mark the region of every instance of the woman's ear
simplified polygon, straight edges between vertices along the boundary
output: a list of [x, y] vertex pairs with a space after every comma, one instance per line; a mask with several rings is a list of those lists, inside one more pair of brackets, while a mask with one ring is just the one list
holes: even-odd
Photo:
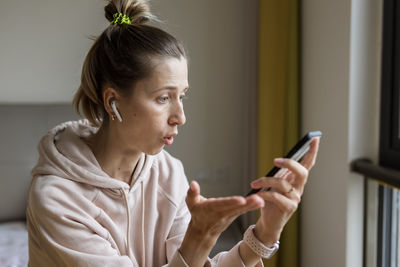
[[120, 122], [122, 122], [122, 117], [119, 112], [117, 106], [117, 102], [120, 98], [121, 99], [120, 95], [114, 88], [110, 87], [109, 87], [104, 90], [103, 95], [103, 99], [104, 107], [107, 113], [112, 120], [114, 120], [116, 116]]
[[115, 115], [118, 119], [121, 123], [122, 122], [122, 118], [116, 106], [116, 100], [112, 100], [111, 103], [112, 111], [113, 109], [114, 113], [112, 116], [113, 121], [114, 119], [113, 115], [114, 116], [115, 113]]

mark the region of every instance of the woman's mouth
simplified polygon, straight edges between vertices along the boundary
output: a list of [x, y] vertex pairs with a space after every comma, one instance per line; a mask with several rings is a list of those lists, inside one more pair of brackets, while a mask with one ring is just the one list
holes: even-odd
[[171, 137], [165, 137], [164, 140], [164, 144], [170, 146], [168, 145], [172, 145], [174, 140], [173, 136], [169, 136]]

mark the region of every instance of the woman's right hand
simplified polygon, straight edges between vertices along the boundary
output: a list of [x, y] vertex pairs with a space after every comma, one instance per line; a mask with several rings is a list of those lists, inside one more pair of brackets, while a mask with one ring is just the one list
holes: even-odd
[[250, 196], [246, 198], [240, 196], [236, 196], [220, 198], [206, 198], [200, 195], [200, 187], [197, 182], [192, 181], [186, 197], [186, 202], [191, 215], [191, 220], [180, 249], [180, 253], [189, 266], [204, 266], [204, 265], [211, 250], [221, 233], [240, 215], [252, 210], [258, 209], [264, 206], [264, 200], [256, 194]]

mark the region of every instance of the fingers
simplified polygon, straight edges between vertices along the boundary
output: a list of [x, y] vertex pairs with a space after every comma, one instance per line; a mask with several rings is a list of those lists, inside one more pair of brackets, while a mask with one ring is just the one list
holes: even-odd
[[210, 210], [214, 210], [219, 212], [223, 215], [228, 214], [241, 214], [251, 210], [257, 209], [263, 207], [264, 201], [259, 197], [250, 197], [246, 198], [238, 196], [234, 196], [234, 197], [207, 199], [204, 207]]
[[239, 207], [246, 204], [246, 200], [244, 197], [236, 196], [232, 196], [234, 197], [216, 198], [211, 198], [207, 199], [207, 201], [206, 205], [209, 205], [213, 207], [214, 208], [221, 210], [228, 210], [234, 208]]
[[245, 199], [247, 200], [246, 204], [229, 210], [225, 210], [222, 215], [227, 217], [233, 219], [237, 217], [250, 211], [257, 210], [263, 207], [265, 203], [265, 202], [260, 196], [256, 195], [252, 195], [249, 199]]
[[251, 183], [251, 187], [255, 189], [266, 188], [272, 188], [276, 190], [274, 191], [278, 191], [284, 193], [291, 191], [293, 187], [292, 183], [291, 185], [287, 180], [281, 178], [271, 177], [263, 177], [256, 180]]
[[297, 190], [291, 183], [286, 180], [281, 178], [269, 177], [263, 177], [259, 179], [252, 182], [251, 185], [254, 189], [261, 188], [270, 188], [274, 189], [271, 191], [277, 192], [289, 198], [298, 202], [300, 202], [301, 198], [301, 191]]
[[[265, 188], [274, 188], [276, 191], [285, 193], [291, 191], [293, 186], [301, 195], [308, 177], [308, 169], [304, 166], [298, 162], [294, 160], [285, 158], [278, 158], [274, 160], [276, 166], [282, 169], [287, 169], [289, 174], [284, 176], [283, 178], [275, 177], [263, 177], [256, 180], [251, 183], [252, 188], [256, 189]], [[314, 144], [313, 153], [315, 152], [315, 142]]]
[[309, 170], [314, 166], [316, 159], [319, 147], [320, 138], [314, 138], [310, 144], [310, 148], [309, 150], [301, 162], [302, 165]]
[[198, 183], [194, 181], [192, 181], [188, 190], [186, 198], [186, 202], [189, 210], [191, 211], [196, 205], [205, 211], [214, 211], [219, 213], [223, 216], [231, 214], [241, 214], [251, 210], [257, 209], [263, 207], [264, 201], [259, 197], [251, 197], [245, 198], [241, 196], [237, 196], [216, 198], [212, 198], [206, 199], [200, 195], [200, 187]]
[[289, 198], [278, 192], [270, 191], [260, 191], [258, 194], [266, 201], [272, 202], [273, 203], [283, 212], [287, 212], [291, 213], [295, 212], [300, 202], [300, 197], [296, 190], [293, 190], [290, 194], [294, 195], [293, 199]]
[[195, 181], [191, 181], [190, 186], [191, 191], [196, 194], [200, 194], [200, 185]]
[[292, 182], [292, 183], [296, 188], [300, 190], [305, 185], [308, 175], [308, 169], [304, 166], [298, 162], [291, 159], [281, 158], [279, 159], [275, 159], [274, 162], [277, 167], [283, 168], [287, 168], [290, 172], [294, 174], [294, 178]]
[[197, 182], [192, 181], [190, 184], [186, 198], [186, 202], [191, 215], [191, 224], [194, 229], [200, 229], [199, 231], [203, 233], [209, 233], [212, 235], [219, 235], [236, 218], [240, 215], [252, 210], [260, 209], [265, 206], [265, 202], [259, 195], [253, 195], [246, 198], [240, 196], [236, 196], [220, 198], [214, 198], [206, 199], [200, 195], [200, 187]]
[[199, 184], [195, 181], [192, 181], [190, 184], [187, 194], [186, 198], [186, 202], [189, 210], [191, 210], [195, 203], [199, 201], [200, 199], [200, 188]]

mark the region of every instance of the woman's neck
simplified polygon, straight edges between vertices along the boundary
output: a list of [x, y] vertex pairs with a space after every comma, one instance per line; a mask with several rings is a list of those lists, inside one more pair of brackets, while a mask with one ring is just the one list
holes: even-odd
[[132, 175], [142, 154], [141, 152], [129, 150], [126, 145], [119, 141], [118, 134], [115, 130], [114, 132], [111, 127], [108, 127], [107, 123], [103, 123], [97, 133], [85, 139], [86, 142], [91, 149], [99, 164], [103, 170], [105, 172], [111, 177], [122, 181], [131, 185]]

